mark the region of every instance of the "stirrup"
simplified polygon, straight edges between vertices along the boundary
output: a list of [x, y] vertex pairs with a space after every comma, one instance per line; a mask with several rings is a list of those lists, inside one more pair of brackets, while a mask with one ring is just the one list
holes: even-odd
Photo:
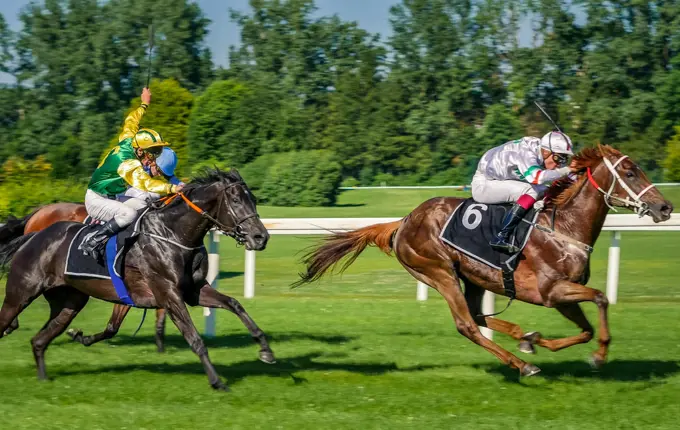
[[520, 250], [519, 248], [512, 244], [497, 237], [496, 239], [488, 244], [494, 249], [508, 254], [517, 254]]

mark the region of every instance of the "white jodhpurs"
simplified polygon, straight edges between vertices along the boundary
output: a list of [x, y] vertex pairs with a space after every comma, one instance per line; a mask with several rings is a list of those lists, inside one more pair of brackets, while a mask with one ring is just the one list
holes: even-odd
[[122, 202], [126, 202], [132, 198], [138, 199], [142, 201], [147, 201], [149, 200], [154, 201], [160, 198], [160, 194], [149, 192], [145, 192], [133, 187], [129, 187], [124, 193], [117, 195], [117, 200]]
[[529, 184], [529, 183], [516, 180], [494, 180], [486, 178], [483, 174], [477, 172], [474, 176], [471, 185], [472, 196], [475, 201], [486, 204], [513, 203], [517, 201], [521, 195], [528, 194], [537, 200], [543, 196], [548, 187], [544, 185]]
[[121, 228], [130, 224], [135, 220], [138, 210], [147, 206], [147, 203], [143, 200], [135, 198], [130, 198], [124, 202], [109, 199], [89, 189], [88, 188], [85, 198], [85, 204], [88, 214], [94, 218], [103, 221], [107, 221], [114, 219]]

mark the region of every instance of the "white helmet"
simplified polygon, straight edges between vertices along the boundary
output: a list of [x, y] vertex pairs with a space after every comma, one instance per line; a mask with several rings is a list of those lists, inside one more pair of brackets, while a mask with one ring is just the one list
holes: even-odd
[[541, 147], [552, 152], [573, 155], [572, 148], [573, 148], [571, 139], [565, 134], [557, 131], [551, 131], [543, 136], [540, 143]]

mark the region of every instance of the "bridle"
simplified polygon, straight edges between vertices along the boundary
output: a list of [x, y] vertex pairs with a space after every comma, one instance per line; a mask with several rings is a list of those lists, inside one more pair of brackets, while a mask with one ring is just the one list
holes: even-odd
[[[605, 157], [603, 157], [603, 162], [614, 178], [611, 187], [605, 192], [596, 182], [592, 175], [590, 166], [586, 169], [589, 182], [599, 191], [604, 195], [604, 200], [608, 207], [616, 212], [618, 212], [609, 201], [613, 199], [623, 203], [623, 206], [629, 208], [638, 214], [639, 218], [643, 216], [650, 210], [647, 204], [641, 201], [641, 197], [648, 191], [655, 187], [652, 183], [637, 194], [625, 183], [615, 168], [625, 159], [629, 156], [623, 155], [613, 164]], [[624, 199], [612, 194], [617, 181], [621, 186], [629, 195]]]
[[[227, 205], [227, 209], [234, 223], [233, 227], [227, 226], [191, 201], [182, 191], [162, 199], [164, 205], [169, 205], [178, 195], [182, 198], [192, 210], [198, 213], [209, 221], [223, 233], [228, 236], [233, 237], [239, 245], [245, 244], [246, 235], [241, 224], [250, 218], [259, 217], [257, 211], [242, 218], [238, 217], [231, 205]], [[219, 201], [217, 209], [218, 214], [222, 204], [226, 195], [226, 191], [230, 188], [237, 185], [246, 185], [241, 180], [227, 185], [224, 189], [223, 197]]]

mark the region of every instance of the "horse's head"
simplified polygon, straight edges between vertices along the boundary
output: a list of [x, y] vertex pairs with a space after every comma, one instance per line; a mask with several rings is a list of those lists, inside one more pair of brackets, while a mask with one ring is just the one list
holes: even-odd
[[576, 164], [585, 170], [590, 184], [598, 189], [604, 196], [605, 200], [609, 206], [625, 207], [634, 211], [641, 216], [650, 215], [656, 223], [669, 220], [673, 209], [672, 205], [651, 182], [641, 168], [627, 156], [609, 146], [600, 146], [596, 148], [590, 148], [582, 151], [574, 157]]
[[194, 181], [189, 185], [189, 189], [195, 184], [207, 185], [203, 199], [212, 200], [212, 210], [206, 211], [216, 227], [226, 234], [233, 237], [237, 242], [246, 244], [246, 249], [259, 251], [264, 250], [269, 239], [269, 234], [257, 212], [255, 199], [245, 182], [236, 169], [226, 172], [216, 169], [207, 171], [204, 176]]

